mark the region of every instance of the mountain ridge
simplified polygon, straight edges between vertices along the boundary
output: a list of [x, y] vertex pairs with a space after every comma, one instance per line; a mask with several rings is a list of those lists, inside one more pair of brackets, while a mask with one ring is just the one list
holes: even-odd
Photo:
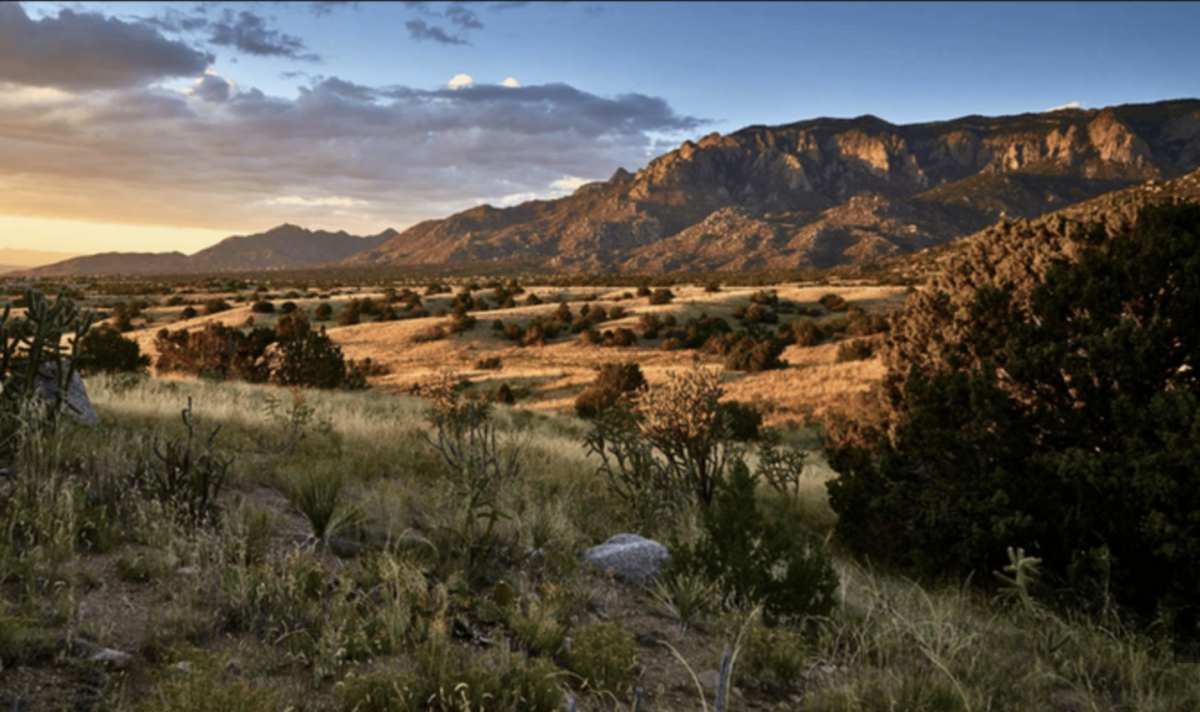
[[[1066, 205], [1148, 180], [1170, 178], [1200, 167], [1200, 99], [1181, 99], [1152, 103], [996, 117], [979, 116], [899, 126], [870, 115], [850, 119], [816, 118], [776, 127], [750, 126], [727, 135], [711, 134], [657, 157], [633, 174], [619, 169], [609, 180], [585, 185], [569, 196], [551, 201], [534, 201], [509, 208], [483, 206], [413, 226], [382, 246], [347, 259], [345, 266], [438, 265], [467, 261], [483, 263], [521, 257], [541, 259], [548, 268], [564, 271], [645, 271], [820, 267], [869, 262], [969, 235], [1004, 217], [1033, 217]], [[705, 220], [725, 224], [728, 249], [721, 249]]]
[[307, 229], [290, 223], [284, 223], [261, 233], [231, 236], [190, 256], [177, 251], [165, 253], [133, 253], [109, 252], [79, 257], [33, 269], [22, 270], [20, 274], [39, 277], [87, 275], [136, 275], [201, 273], [256, 270], [269, 270], [314, 267], [339, 262], [359, 251], [371, 249], [395, 237], [398, 233], [390, 228], [374, 236], [358, 237], [342, 231], [333, 232]]

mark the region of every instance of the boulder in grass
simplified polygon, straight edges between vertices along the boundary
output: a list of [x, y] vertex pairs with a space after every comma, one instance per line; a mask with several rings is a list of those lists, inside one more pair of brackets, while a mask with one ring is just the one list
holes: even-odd
[[650, 585], [661, 577], [664, 565], [669, 564], [671, 557], [666, 547], [655, 541], [633, 534], [619, 534], [612, 537], [602, 544], [584, 551], [583, 558], [604, 571], [612, 571], [621, 579], [640, 585]]
[[[90, 401], [84, 384], [78, 372], [74, 370], [62, 403], [62, 411], [78, 422], [88, 425], [98, 425], [100, 421]], [[57, 397], [59, 389], [58, 366], [51, 362], [43, 365], [38, 373], [36, 381], [37, 392], [48, 402], [53, 402]], [[69, 367], [68, 362], [63, 362], [63, 368]]]

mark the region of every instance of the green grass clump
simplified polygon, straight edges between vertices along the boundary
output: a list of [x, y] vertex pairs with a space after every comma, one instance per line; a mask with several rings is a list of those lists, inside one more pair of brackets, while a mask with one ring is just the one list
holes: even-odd
[[187, 662], [186, 669], [173, 668], [167, 671], [149, 691], [141, 705], [137, 708], [139, 712], [160, 712], [164, 710], [177, 710], [191, 712], [261, 712], [265, 710], [283, 709], [277, 695], [268, 689], [241, 678], [234, 677], [223, 670], [211, 656], [203, 653], [196, 653]]
[[340, 469], [332, 468], [306, 468], [295, 474], [287, 483], [287, 492], [289, 501], [308, 521], [312, 529], [312, 536], [319, 541], [324, 541], [335, 529], [346, 486], [346, 477]]
[[753, 685], [764, 691], [781, 697], [795, 689], [802, 681], [801, 677], [808, 661], [808, 652], [803, 638], [799, 632], [787, 628], [756, 625], [749, 630], [738, 656], [734, 681], [739, 685]]
[[633, 635], [615, 623], [606, 622], [584, 626], [572, 634], [570, 649], [566, 656], [568, 668], [578, 676], [584, 689], [621, 693], [632, 681], [637, 662], [636, 641]]
[[558, 681], [563, 674], [548, 661], [528, 658], [520, 654], [496, 651], [477, 656], [454, 650], [441, 641], [419, 647], [412, 655], [414, 669], [397, 672], [383, 672], [348, 678], [340, 685], [338, 712], [416, 712], [420, 710], [435, 710], [447, 712], [486, 710], [490, 712], [558, 712], [564, 706], [564, 695]]

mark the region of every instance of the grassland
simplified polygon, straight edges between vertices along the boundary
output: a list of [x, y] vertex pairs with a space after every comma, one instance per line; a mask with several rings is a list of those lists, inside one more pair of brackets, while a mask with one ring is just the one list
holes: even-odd
[[[768, 627], [753, 606], [726, 605], [712, 586], [696, 581], [650, 590], [618, 581], [580, 562], [581, 551], [637, 525], [582, 444], [590, 426], [569, 412], [574, 395], [604, 360], [637, 360], [653, 385], [692, 363], [691, 351], [663, 351], [650, 339], [626, 349], [585, 346], [569, 335], [543, 346], [519, 347], [492, 334], [489, 319], [524, 320], [555, 309], [556, 297], [627, 307], [629, 325], [646, 311], [727, 315], [756, 290], [679, 288], [674, 303], [653, 307], [620, 291], [544, 289], [544, 305], [481, 313], [475, 330], [419, 345], [411, 337], [446, 317], [329, 328], [350, 358], [369, 357], [388, 368], [368, 392], [289, 391], [267, 386], [160, 377], [96, 376], [87, 385], [103, 423], [93, 429], [67, 423], [53, 436], [31, 439], [6, 477], [10, 534], [20, 529], [33, 545], [0, 553], [0, 704], [13, 709], [180, 710], [408, 710], [385, 690], [435, 678], [455, 688], [425, 709], [566, 709], [569, 694], [581, 710], [629, 710], [640, 688], [646, 710], [710, 709], [723, 652], [737, 651], [728, 710], [1200, 710], [1200, 671], [1166, 646], [1113, 620], [1087, 620], [1045, 610], [1014, 583], [987, 597], [959, 581], [925, 588], [844, 556], [830, 537], [832, 525], [816, 422], [883, 373], [877, 360], [837, 362], [835, 344], [787, 348], [788, 368], [755, 374], [725, 373], [726, 398], [768, 404], [768, 421], [782, 426], [786, 444], [808, 454], [809, 467], [794, 495], [762, 488], [757, 497], [770, 512], [802, 519], [833, 555], [841, 586], [829, 615]], [[486, 389], [502, 380], [522, 394], [516, 407], [498, 407], [494, 416], [504, 452], [517, 452], [518, 472], [496, 495], [498, 518], [483, 588], [473, 582], [453, 533], [461, 529], [463, 507], [431, 442], [425, 402], [405, 392], [449, 366]], [[214, 431], [215, 454], [232, 459], [215, 526], [180, 522], [133, 486], [158, 466], [164, 442], [187, 437], [179, 412], [191, 400], [200, 439]], [[605, 685], [584, 684], [585, 662], [620, 648], [571, 646], [602, 623], [614, 624], [633, 641], [634, 663]], [[886, 287], [782, 285], [778, 296], [804, 306], [832, 290], [872, 311], [896, 307], [904, 294]], [[129, 333], [148, 347], [160, 327], [198, 327], [211, 318], [240, 326], [250, 314], [249, 305], [179, 323], [175, 305], [144, 310], [152, 320]], [[695, 511], [638, 530], [663, 540], [698, 536]], [[494, 680], [543, 701], [504, 704]], [[481, 358], [500, 357], [501, 370], [473, 368]], [[491, 695], [483, 706], [463, 701], [486, 687]], [[324, 300], [294, 299], [306, 311]], [[129, 657], [96, 659], [107, 648]], [[334, 303], [370, 293], [329, 295]], [[430, 312], [450, 298], [426, 298]]]
[[[517, 563], [497, 575], [527, 607], [520, 624], [483, 623], [486, 596], [469, 593], [450, 562], [420, 552], [440, 529], [454, 525], [457, 506], [440, 478], [438, 461], [422, 437], [421, 401], [382, 393], [306, 393], [304, 404], [314, 415], [291, 450], [289, 428], [266, 414], [272, 396], [292, 407], [288, 391], [240, 384], [98, 378], [89, 386], [104, 423], [96, 429], [69, 426], [43, 448], [40, 461], [102, 504], [149, 453], [155, 438], [182, 437], [179, 408], [191, 396], [202, 431], [221, 424], [220, 450], [235, 455], [221, 526], [206, 532], [171, 525], [146, 503], [136, 503], [122, 522], [90, 519], [104, 545], [5, 558], [0, 693], [15, 708], [96, 708], [100, 710], [197, 710], [272, 708], [345, 711], [356, 681], [415, 666], [439, 635], [470, 656], [483, 657], [510, 646], [523, 658], [540, 632], [560, 641], [597, 622], [614, 622], [637, 640], [635, 670], [618, 688], [602, 693], [581, 689], [571, 672], [550, 664], [552, 687], [570, 691], [582, 710], [627, 710], [633, 687], [642, 688], [647, 710], [701, 710], [712, 703], [714, 673], [726, 648], [740, 648], [731, 705], [734, 710], [1189, 710], [1200, 704], [1200, 680], [1194, 667], [1118, 624], [1066, 620], [1013, 593], [990, 600], [959, 586], [925, 588], [872, 571], [866, 564], [837, 557], [841, 586], [830, 616], [773, 630], [751, 621], [751, 611], [723, 608], [702, 591], [667, 597], [607, 578], [578, 562], [578, 553], [629, 525], [624, 512], [580, 446], [584, 423], [568, 415], [544, 415], [502, 407], [496, 416], [504, 433], [522, 442], [522, 476], [503, 491], [498, 539]], [[344, 476], [329, 545], [311, 545], [311, 522], [289, 496], [301, 480]], [[378, 622], [398, 609], [406, 615], [394, 632], [409, 643], [369, 650], [355, 643], [365, 619]], [[420, 596], [409, 600], [378, 597], [379, 561], [390, 561], [418, 580]], [[818, 531], [828, 531], [832, 517], [823, 501], [820, 472], [811, 472], [796, 509]], [[131, 654], [120, 666], [88, 662], [103, 647]], [[563, 659], [547, 649], [534, 655], [543, 661]], [[372, 603], [351, 606], [357, 591]], [[317, 590], [300, 593], [313, 575]]]

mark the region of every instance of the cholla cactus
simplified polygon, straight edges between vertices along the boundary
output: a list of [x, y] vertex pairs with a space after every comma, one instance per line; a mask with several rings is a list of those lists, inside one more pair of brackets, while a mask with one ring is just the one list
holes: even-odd
[[0, 317], [0, 414], [11, 412], [22, 402], [31, 399], [36, 392], [39, 378], [56, 380], [57, 389], [45, 391], [53, 413], [61, 409], [74, 373], [83, 338], [91, 327], [94, 314], [80, 310], [63, 289], [52, 303], [40, 291], [28, 290], [25, 295], [26, 311], [23, 317], [12, 316], [11, 304], [6, 305]]
[[636, 408], [643, 417], [638, 426], [641, 435], [662, 454], [676, 479], [683, 481], [702, 502], [709, 503], [731, 453], [729, 425], [720, 407], [720, 399], [724, 393], [719, 370], [701, 368], [697, 363], [686, 372], [669, 372], [667, 384], [644, 390], [637, 399]]

